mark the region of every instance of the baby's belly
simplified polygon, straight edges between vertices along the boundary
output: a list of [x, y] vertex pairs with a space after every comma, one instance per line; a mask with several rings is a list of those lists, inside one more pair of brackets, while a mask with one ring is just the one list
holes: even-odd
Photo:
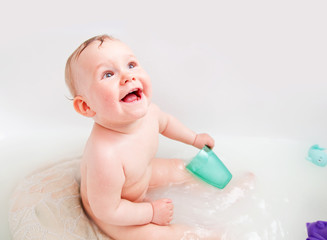
[[122, 192], [121, 198], [124, 199], [134, 202], [139, 202], [143, 201], [149, 186], [150, 181], [151, 177], [151, 169], [150, 166], [142, 177], [136, 180], [130, 181], [125, 183], [123, 187]]

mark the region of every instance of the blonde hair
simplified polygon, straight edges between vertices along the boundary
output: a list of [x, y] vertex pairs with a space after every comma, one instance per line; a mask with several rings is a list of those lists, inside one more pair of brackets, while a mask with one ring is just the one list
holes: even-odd
[[69, 57], [67, 60], [65, 68], [65, 81], [68, 88], [73, 98], [74, 97], [75, 97], [77, 93], [76, 92], [75, 81], [78, 79], [74, 79], [72, 73], [71, 64], [73, 60], [77, 60], [80, 55], [91, 43], [96, 41], [100, 41], [99, 48], [105, 40], [114, 40], [114, 38], [108, 35], [104, 34], [105, 35], [99, 35], [91, 38], [82, 43]]

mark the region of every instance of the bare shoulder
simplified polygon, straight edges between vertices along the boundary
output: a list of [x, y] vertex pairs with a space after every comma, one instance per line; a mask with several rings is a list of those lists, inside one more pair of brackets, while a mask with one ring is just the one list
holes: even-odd
[[149, 108], [149, 113], [156, 118], [158, 118], [156, 119], [160, 122], [163, 118], [165, 115], [165, 113], [155, 104], [151, 103], [150, 107]]
[[149, 112], [155, 114], [159, 114], [161, 112], [160, 108], [156, 105], [157, 104], [151, 103], [149, 107]]
[[161, 132], [166, 128], [168, 121], [168, 114], [167, 114], [160, 109], [157, 105], [153, 104], [152, 103], [151, 109], [153, 110], [151, 110], [153, 114], [158, 122], [159, 126], [159, 131]]

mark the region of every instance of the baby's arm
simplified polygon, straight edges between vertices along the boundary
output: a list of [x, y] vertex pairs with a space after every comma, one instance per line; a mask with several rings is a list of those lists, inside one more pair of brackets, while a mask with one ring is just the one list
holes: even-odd
[[[151, 222], [160, 225], [168, 225], [172, 219], [173, 211], [173, 205], [171, 200], [167, 199], [162, 199], [151, 202], [143, 202], [135, 203], [121, 198], [122, 189], [125, 182], [125, 176], [122, 164], [117, 156], [111, 156], [103, 151], [98, 151], [98, 153], [92, 153], [92, 163], [87, 165], [87, 193], [90, 206], [92, 211], [96, 218], [106, 223], [119, 226], [140, 225], [147, 224]], [[115, 161], [111, 161], [110, 159], [115, 159]]]
[[192, 145], [200, 149], [202, 148], [206, 145], [210, 147], [211, 148], [213, 148], [215, 143], [214, 142], [213, 138], [209, 135], [205, 133], [197, 134], [188, 128], [173, 116], [163, 112], [158, 108], [156, 106], [159, 119], [159, 123], [160, 133], [165, 136], [170, 138], [187, 144]]
[[123, 226], [134, 225], [143, 225], [151, 222], [153, 217], [153, 208], [151, 203], [145, 202], [135, 203], [121, 198], [122, 189], [125, 181], [125, 177], [122, 164], [117, 156], [111, 158], [105, 153], [93, 155], [92, 163], [87, 165], [87, 193], [90, 206], [92, 211], [96, 218], [108, 224]]

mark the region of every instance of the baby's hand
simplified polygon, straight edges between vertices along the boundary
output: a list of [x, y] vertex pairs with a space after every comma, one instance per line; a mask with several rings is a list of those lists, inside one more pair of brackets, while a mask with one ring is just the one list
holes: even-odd
[[172, 200], [168, 199], [161, 199], [151, 202], [153, 209], [153, 218], [151, 222], [156, 224], [159, 225], [168, 225], [172, 219], [173, 217], [173, 207]]
[[205, 133], [200, 133], [202, 134], [197, 134], [197, 135], [193, 144], [193, 146], [198, 148], [201, 149], [206, 145], [210, 148], [212, 149], [214, 147], [215, 143], [213, 138], [209, 135]]

